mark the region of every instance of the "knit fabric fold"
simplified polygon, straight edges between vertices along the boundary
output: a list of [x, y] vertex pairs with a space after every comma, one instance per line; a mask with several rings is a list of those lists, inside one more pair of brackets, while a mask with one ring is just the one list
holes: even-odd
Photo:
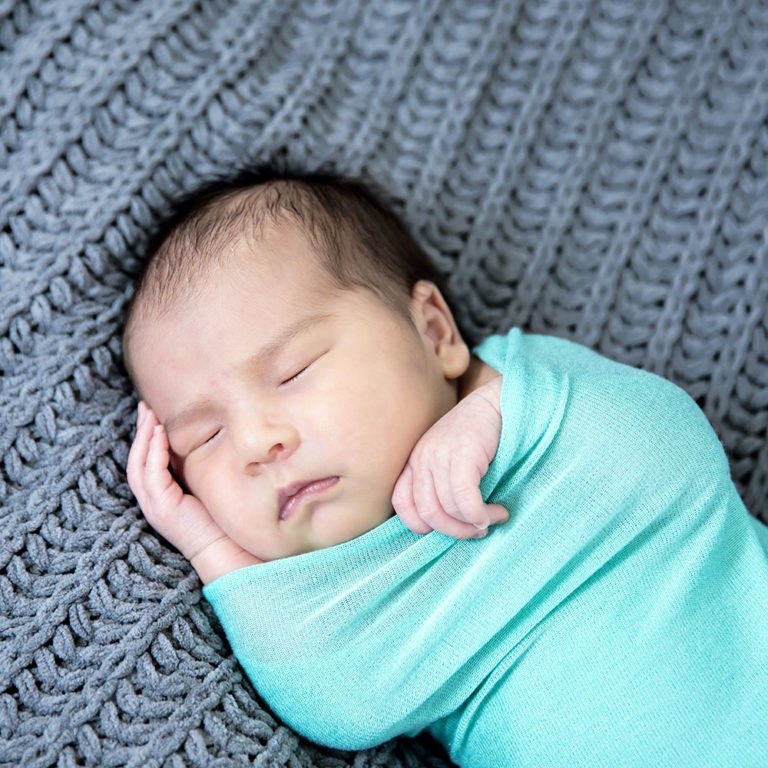
[[287, 724], [314, 741], [339, 748], [359, 749], [379, 744], [396, 735], [430, 731], [460, 766], [622, 765], [729, 766], [763, 766], [768, 745], [768, 529], [748, 515], [732, 483], [722, 447], [700, 410], [685, 392], [657, 376], [615, 363], [571, 342], [514, 331], [487, 339], [475, 353], [503, 373], [503, 426], [499, 450], [482, 483], [483, 498], [506, 505], [511, 519], [481, 540], [455, 540], [436, 532], [422, 536], [410, 532], [395, 516], [360, 538], [330, 548], [233, 572], [204, 587], [234, 651], [259, 693]]

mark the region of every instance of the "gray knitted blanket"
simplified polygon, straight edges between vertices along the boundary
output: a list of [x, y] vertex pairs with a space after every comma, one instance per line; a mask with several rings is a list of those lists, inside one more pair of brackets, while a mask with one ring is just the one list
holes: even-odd
[[571, 338], [616, 359], [665, 375], [686, 389], [704, 409], [726, 448], [738, 488], [751, 513], [768, 520], [768, 3], [755, 0], [472, 0], [213, 0], [0, 0], [0, 506], [0, 764], [32, 766], [442, 766], [432, 744], [404, 739], [355, 755], [316, 748], [284, 727], [263, 706], [236, 663], [189, 564], [145, 524], [126, 483], [124, 471], [136, 403], [121, 366], [118, 329], [148, 229], [175, 196], [210, 175], [274, 157], [373, 178], [390, 191], [405, 219], [447, 277], [453, 306], [474, 340], [511, 326]]

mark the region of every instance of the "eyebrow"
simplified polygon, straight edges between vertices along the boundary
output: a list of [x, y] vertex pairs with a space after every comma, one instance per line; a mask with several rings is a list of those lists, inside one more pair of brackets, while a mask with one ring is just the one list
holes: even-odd
[[246, 365], [251, 370], [261, 369], [277, 355], [286, 345], [296, 337], [309, 330], [317, 324], [334, 317], [333, 313], [325, 312], [319, 312], [302, 317], [279, 332], [276, 337], [264, 345], [253, 355], [249, 359]]
[[[331, 319], [334, 315], [328, 312], [318, 312], [300, 318], [296, 321], [283, 329], [274, 338], [264, 345], [246, 361], [245, 367], [249, 370], [261, 370], [289, 343], [294, 339], [325, 320]], [[214, 403], [208, 398], [204, 397], [194, 401], [184, 409], [168, 418], [163, 425], [168, 434], [212, 409]]]

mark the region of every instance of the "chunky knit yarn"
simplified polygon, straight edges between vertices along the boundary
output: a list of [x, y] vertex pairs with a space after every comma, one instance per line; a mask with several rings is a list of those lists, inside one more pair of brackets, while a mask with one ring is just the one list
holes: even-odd
[[613, 358], [664, 375], [686, 389], [704, 410], [724, 445], [737, 487], [751, 513], [768, 520], [768, 6], [758, 0], [415, 0], [135, 0], [0, 0], [0, 547], [0, 764], [34, 766], [423, 766], [441, 761], [407, 739], [357, 754], [338, 754], [310, 746], [268, 712], [242, 674], [187, 562], [144, 524], [124, 477], [136, 401], [121, 367], [118, 330], [147, 232], [173, 198], [206, 177], [274, 156], [370, 177], [390, 192], [396, 208], [446, 276], [459, 321], [473, 341], [513, 325], [576, 340]]

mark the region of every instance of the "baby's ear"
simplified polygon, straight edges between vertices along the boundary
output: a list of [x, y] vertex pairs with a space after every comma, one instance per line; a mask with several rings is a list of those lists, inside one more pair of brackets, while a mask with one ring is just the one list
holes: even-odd
[[434, 353], [442, 367], [444, 376], [448, 379], [458, 378], [466, 372], [470, 359], [469, 349], [461, 336], [451, 310], [437, 286], [430, 281], [420, 280], [414, 285], [409, 306], [414, 325], [430, 351]]

